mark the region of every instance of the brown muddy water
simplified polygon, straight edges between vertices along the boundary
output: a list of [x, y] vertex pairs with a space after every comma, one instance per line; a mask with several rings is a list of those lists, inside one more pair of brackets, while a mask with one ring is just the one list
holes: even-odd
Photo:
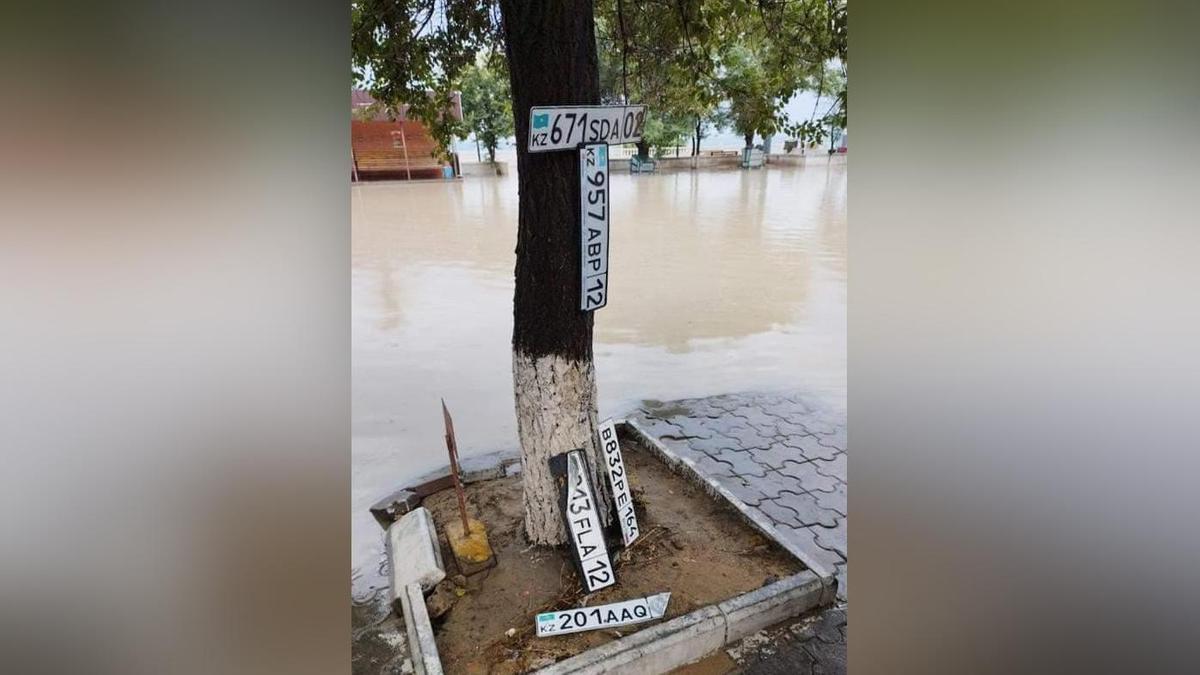
[[[844, 408], [846, 387], [846, 165], [818, 162], [807, 167], [611, 176], [611, 244], [608, 306], [598, 311], [595, 322], [595, 357], [601, 418], [621, 415], [645, 399], [663, 400], [752, 390], [799, 389]], [[352, 597], [363, 602], [385, 590], [382, 531], [367, 511], [369, 505], [407, 479], [446, 463], [439, 399], [444, 397], [454, 417], [458, 446], [464, 455], [517, 447], [510, 355], [514, 255], [518, 197], [515, 176], [439, 182], [358, 184], [352, 187]]]

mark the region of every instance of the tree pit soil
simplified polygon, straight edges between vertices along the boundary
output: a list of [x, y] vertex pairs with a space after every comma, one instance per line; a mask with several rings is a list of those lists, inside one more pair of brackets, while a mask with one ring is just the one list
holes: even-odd
[[[754, 530], [727, 504], [672, 471], [658, 459], [624, 440], [622, 448], [641, 534], [628, 551], [623, 548], [615, 521], [607, 541], [617, 577], [616, 584], [585, 597], [566, 546], [551, 548], [528, 545], [524, 532], [521, 476], [472, 483], [465, 488], [469, 516], [484, 521], [498, 565], [467, 579], [451, 609], [433, 624], [444, 671], [453, 675], [515, 674], [535, 670], [648, 627], [753, 590], [803, 570], [803, 565], [774, 543]], [[540, 638], [535, 635], [534, 620], [539, 612], [592, 606], [638, 598], [667, 591], [672, 593], [664, 619], [610, 629]], [[437, 524], [448, 578], [453, 579], [458, 571], [444, 535], [448, 522], [460, 518], [454, 490], [444, 490], [423, 500]]]

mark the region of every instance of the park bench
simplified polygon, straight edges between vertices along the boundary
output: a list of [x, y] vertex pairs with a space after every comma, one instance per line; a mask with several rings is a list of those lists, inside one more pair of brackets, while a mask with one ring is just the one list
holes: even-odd
[[764, 165], [765, 155], [761, 150], [756, 148], [743, 150], [742, 168], [760, 168]]
[[657, 169], [657, 163], [653, 160], [647, 158], [643, 159], [635, 155], [630, 160], [630, 174], [641, 173], [655, 173]]
[[442, 161], [429, 154], [424, 154], [406, 157], [402, 151], [385, 150], [362, 150], [355, 154], [356, 167], [360, 172], [377, 171], [402, 171], [407, 168], [415, 171], [442, 168]]

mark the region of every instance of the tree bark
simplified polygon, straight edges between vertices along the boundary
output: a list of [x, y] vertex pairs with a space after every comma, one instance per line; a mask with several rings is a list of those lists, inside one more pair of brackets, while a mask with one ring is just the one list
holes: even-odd
[[550, 457], [579, 447], [588, 450], [599, 509], [606, 526], [610, 521], [610, 499], [604, 492], [598, 468], [602, 465], [597, 441], [596, 390], [592, 348], [593, 316], [579, 309], [581, 266], [578, 229], [580, 215], [578, 153], [574, 150], [527, 153], [529, 110], [533, 105], [596, 105], [600, 102], [592, 0], [501, 0], [517, 145], [519, 207], [515, 275], [513, 350], [513, 372], [518, 434], [521, 443], [526, 534], [533, 544], [557, 545], [568, 540], [559, 507], [557, 491], [547, 465]]

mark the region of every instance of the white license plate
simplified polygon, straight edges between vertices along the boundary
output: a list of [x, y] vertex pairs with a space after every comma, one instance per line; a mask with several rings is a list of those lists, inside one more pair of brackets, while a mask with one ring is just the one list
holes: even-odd
[[585, 589], [589, 593], [602, 589], [615, 583], [615, 576], [604, 540], [601, 521], [588, 475], [588, 467], [581, 449], [568, 452], [568, 495], [566, 500], [568, 527], [572, 542], [581, 564]]
[[579, 150], [580, 176], [581, 224], [580, 230], [581, 290], [580, 308], [585, 311], [591, 311], [605, 306], [607, 302], [609, 244], [609, 218], [610, 196], [608, 161], [608, 145], [603, 143], [584, 145]]
[[640, 534], [629, 485], [628, 478], [620, 448], [614, 422], [608, 418], [598, 428], [598, 434], [616, 510], [622, 533], [624, 546], [628, 547]]
[[538, 637], [552, 636], [626, 625], [663, 618], [669, 601], [670, 591], [638, 599], [591, 607], [541, 613], [536, 616], [536, 633]]
[[528, 135], [528, 151], [535, 152], [573, 149], [582, 143], [606, 143], [613, 145], [637, 142], [641, 140], [645, 122], [645, 105], [616, 105], [612, 106], [536, 106], [530, 108], [530, 123]]

